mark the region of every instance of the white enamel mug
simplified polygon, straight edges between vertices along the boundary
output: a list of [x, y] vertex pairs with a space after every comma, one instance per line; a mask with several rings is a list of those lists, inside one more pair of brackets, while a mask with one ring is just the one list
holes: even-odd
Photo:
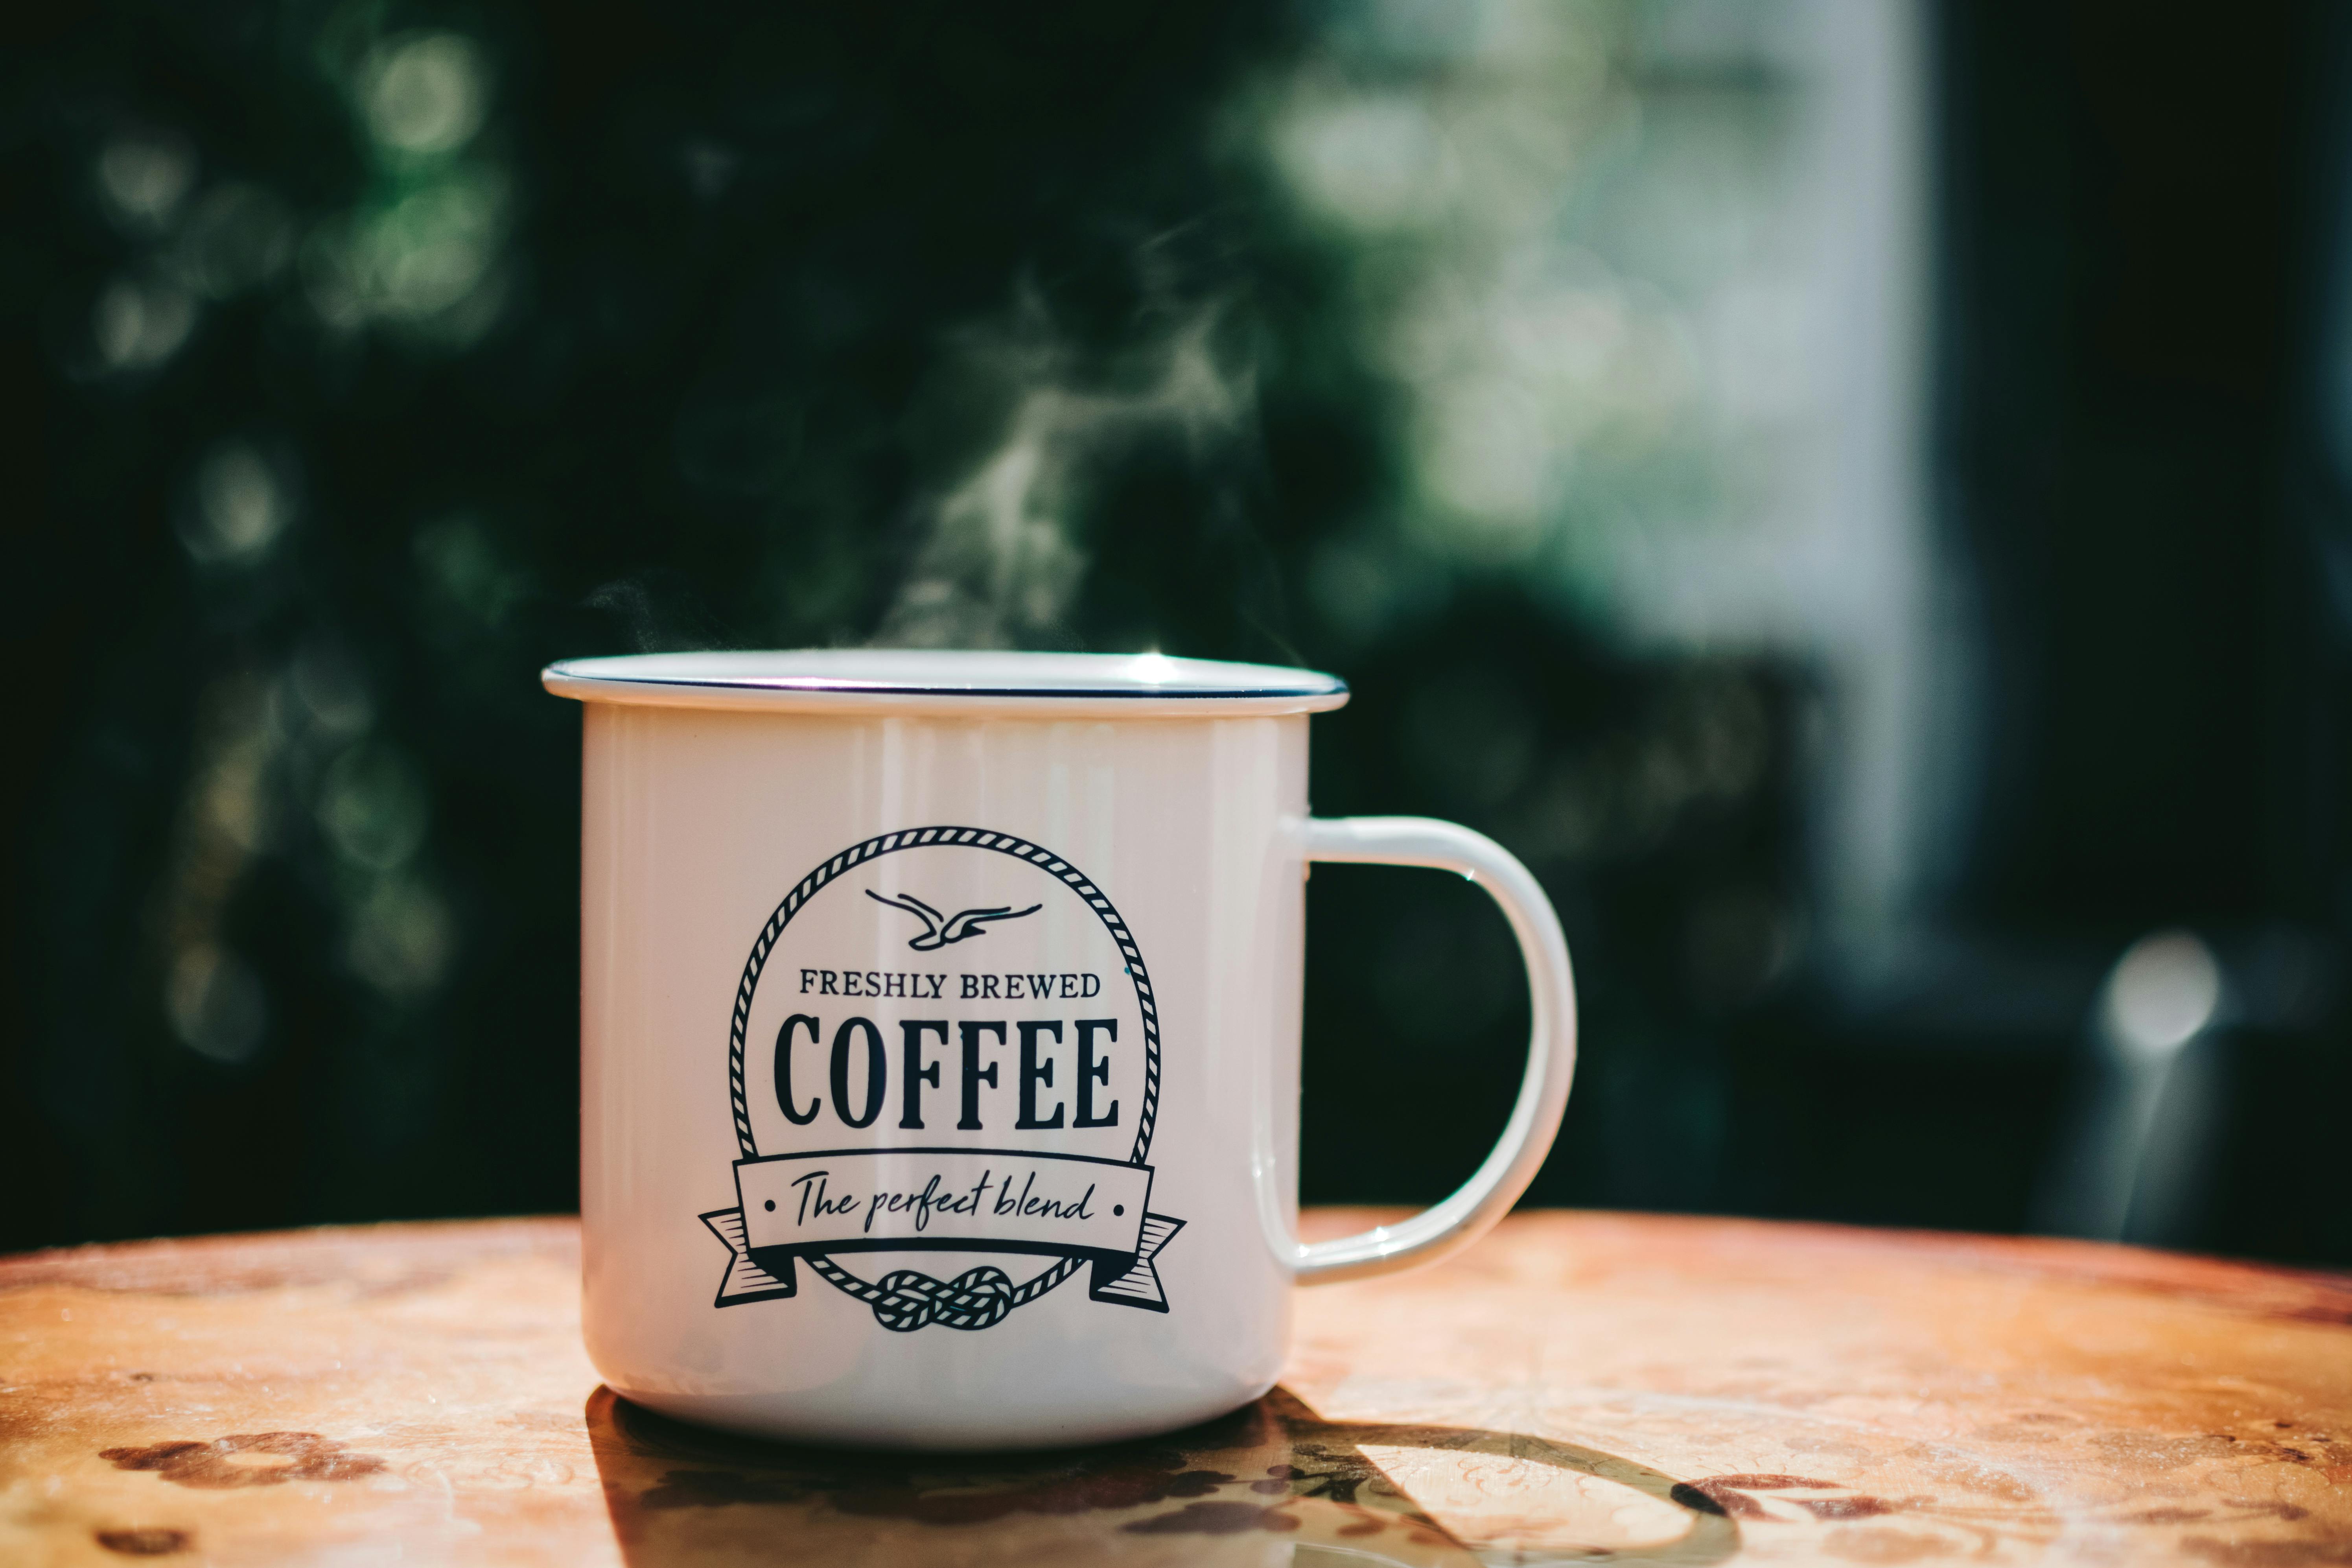
[[[1026, 1448], [1130, 1438], [1210, 1419], [1269, 1390], [1286, 1357], [1292, 1286], [1380, 1274], [1438, 1258], [1473, 1241], [1511, 1206], [1548, 1153], [1570, 1086], [1576, 1027], [1571, 973], [1559, 922], [1533, 877], [1499, 846], [1460, 826], [1417, 818], [1312, 819], [1307, 813], [1308, 716], [1347, 700], [1341, 681], [1304, 670], [1131, 656], [841, 650], [591, 658], [551, 666], [545, 687], [584, 702], [582, 1205], [587, 1352], [613, 1390], [656, 1411], [740, 1432], [802, 1442], [920, 1449]], [[1533, 1028], [1523, 1086], [1500, 1142], [1460, 1192], [1403, 1224], [1311, 1246], [1296, 1230], [1305, 874], [1316, 859], [1447, 868], [1487, 889], [1517, 933], [1530, 979]]]

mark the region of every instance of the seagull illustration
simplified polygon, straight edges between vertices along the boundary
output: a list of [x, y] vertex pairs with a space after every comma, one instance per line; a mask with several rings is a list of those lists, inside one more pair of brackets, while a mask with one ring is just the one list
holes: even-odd
[[931, 951], [951, 943], [985, 934], [985, 922], [1019, 918], [1036, 912], [1043, 905], [1034, 904], [1018, 911], [1007, 906], [968, 909], [944, 920], [937, 910], [908, 894], [891, 899], [868, 889], [866, 896], [878, 902], [915, 914], [927, 929], [908, 942], [916, 951]]

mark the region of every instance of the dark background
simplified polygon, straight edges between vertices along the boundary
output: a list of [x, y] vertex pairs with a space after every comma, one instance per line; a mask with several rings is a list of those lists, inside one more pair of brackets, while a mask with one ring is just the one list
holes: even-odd
[[[2177, 924], [2203, 935], [2247, 1005], [2217, 1040], [2197, 1202], [2155, 1240], [2289, 1259], [2352, 1264], [2339, 1165], [2352, 1075], [2330, 976], [2347, 919], [2342, 749], [2352, 571], [2347, 403], [2347, 24], [2318, 5], [2176, 17], [2123, 3], [1932, 8], [1935, 527], [1977, 587], [1988, 722], [1966, 761], [1976, 806], [1930, 960], [1869, 985], [1770, 934], [1803, 927], [1807, 736], [1818, 672], [1770, 658], [1626, 656], [1505, 572], [1452, 571], [1369, 637], [1303, 590], [1318, 544], [1395, 500], [1399, 411], [1340, 328], [1344, 263], [1223, 148], [1214, 112], [1250, 75], [1307, 48], [1320, 11], [1268, 5], [352, 6], [113, 2], [20, 16], [0, 81], [0, 317], [12, 682], [0, 1035], [0, 1247], [343, 1220], [567, 1209], [575, 1195], [577, 710], [538, 690], [543, 662], [593, 651], [887, 641], [942, 491], [1003, 440], [1035, 381], [1131, 396], [1189, 322], [1209, 363], [1249, 367], [1247, 412], [1205, 430], [1117, 426], [1071, 465], [1067, 511], [1087, 562], [1067, 611], [991, 624], [1006, 642], [1305, 663], [1345, 675], [1358, 698], [1316, 725], [1317, 809], [1443, 814], [1493, 833], [1528, 860], [1557, 900], [1580, 969], [1585, 1055], [1565, 1131], [1529, 1200], [2007, 1230], [2032, 1226], [2090, 1078], [2085, 1029], [2102, 974], [2136, 937]], [[1475, 890], [1444, 878], [1331, 868], [1310, 884], [1306, 1198], [1428, 1201], [1470, 1171], [1505, 1114], [1525, 1020], [1506, 931]], [[384, 38], [462, 28], [491, 64], [491, 110], [462, 158], [372, 156], [341, 86]], [[312, 226], [337, 211], [455, 223], [494, 184], [488, 324], [428, 310], [432, 274], [387, 268], [340, 326], [314, 302], [341, 284]], [[125, 136], [182, 152], [197, 174], [171, 230], [109, 207], [92, 171]]]

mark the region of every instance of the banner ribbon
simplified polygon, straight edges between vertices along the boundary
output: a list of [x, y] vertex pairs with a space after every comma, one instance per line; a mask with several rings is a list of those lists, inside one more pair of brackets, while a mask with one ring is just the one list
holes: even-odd
[[[723, 1307], [795, 1295], [795, 1258], [839, 1274], [831, 1255], [866, 1251], [1005, 1252], [1053, 1256], [1091, 1263], [1090, 1300], [1165, 1312], [1169, 1310], [1153, 1259], [1185, 1222], [1147, 1211], [1153, 1169], [1123, 1162], [1032, 1151], [891, 1148], [813, 1152], [737, 1161], [738, 1205], [699, 1216], [731, 1255], [714, 1305]], [[907, 1331], [935, 1321], [952, 1327], [982, 1328], [1003, 1318], [1009, 1279], [985, 1267], [945, 1283], [914, 1270], [895, 1270], [870, 1300], [885, 1326]]]

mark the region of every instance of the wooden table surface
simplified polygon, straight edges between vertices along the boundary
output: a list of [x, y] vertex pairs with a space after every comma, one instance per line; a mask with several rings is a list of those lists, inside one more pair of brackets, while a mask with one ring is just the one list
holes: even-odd
[[[90, 1248], [0, 1260], [0, 1563], [377, 1564], [1089, 1563], [2352, 1563], [2352, 1280], [2085, 1245], [1557, 1212], [1519, 1215], [1453, 1264], [1398, 1279], [1301, 1292], [1297, 1344], [1283, 1387], [1246, 1412], [1162, 1441], [1024, 1459], [905, 1459], [776, 1447], [706, 1434], [632, 1408], [600, 1388], [577, 1340], [575, 1226], [560, 1220], [401, 1226]], [[1318, 1234], [1361, 1226], [1368, 1215], [1322, 1213]]]

